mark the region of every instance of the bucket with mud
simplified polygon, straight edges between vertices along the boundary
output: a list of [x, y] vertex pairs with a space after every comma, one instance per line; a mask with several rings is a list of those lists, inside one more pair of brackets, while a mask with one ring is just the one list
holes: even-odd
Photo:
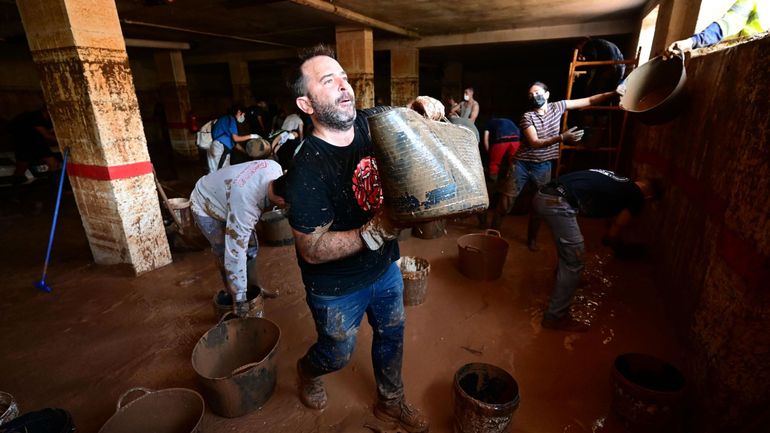
[[19, 413], [19, 408], [15, 399], [11, 394], [4, 392], [0, 391], [0, 426], [7, 423], [17, 417]]
[[190, 200], [186, 198], [171, 198], [167, 201], [171, 212], [173, 212], [181, 223], [181, 228], [184, 233], [194, 233], [196, 226], [192, 217], [191, 204]]
[[287, 217], [283, 209], [277, 208], [267, 212], [264, 212], [260, 218], [260, 225], [261, 229], [259, 238], [260, 242], [272, 246], [277, 246], [290, 245], [294, 243], [293, 233]]
[[47, 408], [27, 413], [12, 420], [0, 426], [0, 433], [73, 433], [77, 431], [70, 413], [64, 409], [52, 408]]
[[[261, 295], [261, 287], [250, 285], [247, 290], [247, 299], [249, 307], [248, 317], [262, 317], [264, 313], [264, 301]], [[233, 310], [233, 299], [231, 294], [225, 290], [221, 290], [214, 295], [213, 302], [214, 313], [218, 321], [223, 318], [222, 317]]]
[[427, 221], [484, 210], [489, 206], [484, 174], [476, 138], [470, 130], [450, 123], [428, 120], [413, 110], [405, 108], [394, 108], [368, 117], [368, 121], [384, 195], [389, 204], [390, 215], [394, 221], [405, 223]]
[[623, 109], [636, 115], [643, 123], [653, 125], [667, 122], [675, 118], [681, 111], [685, 98], [686, 71], [683, 57], [675, 57], [669, 60], [665, 60], [659, 56], [650, 60], [631, 72], [624, 82], [626, 89], [620, 100], [620, 104]]
[[674, 366], [653, 356], [639, 353], [627, 353], [619, 356], [614, 361], [611, 374], [612, 390], [611, 410], [620, 420], [626, 429], [632, 433], [663, 432], [673, 430], [673, 426], [679, 421], [680, 409], [685, 387], [685, 379], [681, 372]]
[[482, 234], [468, 234], [460, 237], [457, 241], [459, 253], [459, 268], [461, 273], [467, 277], [474, 280], [489, 281], [497, 279], [501, 276], [504, 264], [506, 259], [509, 246], [507, 241], [501, 238], [500, 231], [489, 229]]
[[465, 365], [458, 370], [454, 377], [454, 425], [456, 433], [504, 433], [510, 431], [513, 415], [518, 406], [520, 401], [518, 384], [514, 378], [506, 371], [496, 366], [484, 363], [471, 363]]
[[242, 416], [263, 406], [271, 396], [275, 388], [277, 377], [276, 355], [280, 337], [280, 329], [274, 322], [263, 318], [233, 318], [221, 322], [203, 335], [194, 348], [191, 359], [193, 367], [197, 374], [205, 400], [216, 415], [230, 418]]
[[435, 220], [433, 221], [421, 222], [414, 226], [411, 231], [412, 236], [422, 239], [434, 239], [442, 237], [446, 232], [446, 224], [445, 220]]
[[405, 256], [400, 259], [400, 267], [402, 274], [404, 286], [403, 297], [404, 305], [409, 306], [414, 306], [422, 304], [425, 300], [427, 293], [428, 276], [430, 272], [430, 265], [429, 261], [421, 257], [415, 257]]
[[[193, 390], [181, 388], [171, 388], [154, 391], [146, 388], [131, 388], [118, 399], [116, 413], [100, 428], [99, 433], [131, 433], [142, 432], [165, 433], [196, 433], [204, 413], [204, 402], [201, 396]], [[129, 396], [140, 392], [144, 394], [130, 401], [126, 401]]]

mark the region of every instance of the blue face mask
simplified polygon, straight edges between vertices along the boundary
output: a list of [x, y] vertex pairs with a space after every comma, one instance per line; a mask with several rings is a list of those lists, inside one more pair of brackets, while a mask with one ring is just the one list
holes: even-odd
[[242, 114], [242, 115], [236, 117], [237, 122], [239, 123], [243, 123], [245, 120], [245, 115]]
[[534, 107], [539, 108], [543, 106], [546, 102], [546, 97], [542, 94], [535, 94], [537, 95], [530, 96], [530, 101]]

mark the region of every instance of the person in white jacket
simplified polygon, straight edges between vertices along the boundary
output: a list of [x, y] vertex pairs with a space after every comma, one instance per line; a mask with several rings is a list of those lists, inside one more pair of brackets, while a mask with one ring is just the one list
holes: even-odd
[[262, 213], [273, 204], [282, 205], [284, 200], [272, 193], [272, 181], [282, 175], [282, 169], [277, 162], [270, 160], [258, 160], [223, 168], [199, 179], [190, 197], [193, 217], [201, 232], [209, 241], [221, 272], [225, 286], [233, 297], [233, 312], [241, 318], [248, 313], [247, 288], [247, 263], [256, 258], [258, 245], [254, 229]]

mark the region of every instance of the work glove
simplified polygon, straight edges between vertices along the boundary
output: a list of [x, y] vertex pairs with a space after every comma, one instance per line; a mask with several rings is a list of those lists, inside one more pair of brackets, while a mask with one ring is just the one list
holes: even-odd
[[250, 309], [248, 301], [241, 302], [233, 302], [233, 313], [240, 318], [244, 318], [248, 316]]
[[686, 39], [680, 40], [674, 42], [668, 46], [663, 55], [664, 60], [668, 60], [676, 56], [684, 56], [685, 53], [692, 51], [693, 47], [693, 42], [691, 37]]
[[370, 221], [360, 228], [360, 235], [367, 248], [374, 251], [382, 247], [385, 242], [397, 239], [400, 232], [401, 228], [395, 226], [386, 213], [382, 206]]
[[567, 131], [561, 134], [563, 143], [569, 145], [573, 145], [581, 140], [584, 134], [584, 130], [578, 130], [577, 127], [572, 127]]

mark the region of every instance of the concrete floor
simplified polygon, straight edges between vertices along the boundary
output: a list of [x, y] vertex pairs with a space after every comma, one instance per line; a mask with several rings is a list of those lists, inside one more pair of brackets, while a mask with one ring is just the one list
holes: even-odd
[[[540, 233], [540, 252], [530, 253], [524, 245], [526, 216], [509, 216], [502, 229], [510, 247], [503, 275], [495, 282], [477, 282], [464, 278], [457, 268], [457, 237], [476, 230], [473, 218], [449, 223], [446, 235], [436, 240], [409, 239], [401, 243], [402, 254], [425, 257], [432, 263], [426, 303], [408, 308], [403, 372], [408, 399], [426, 412], [434, 432], [452, 432], [452, 378], [458, 368], [468, 362], [488, 362], [509, 371], [520, 384], [521, 404], [515, 414], [512, 432], [565, 433], [616, 431], [607, 421], [610, 400], [609, 375], [613, 358], [629, 350], [650, 353], [677, 364], [683, 355], [670, 330], [652, 280], [653, 268], [648, 262], [618, 262], [599, 242], [603, 221], [582, 221], [588, 249], [588, 263], [575, 311], [593, 324], [589, 333], [573, 334], [541, 329], [539, 322], [553, 283], [555, 252], [546, 226]], [[212, 259], [206, 251], [174, 253], [174, 264], [136, 278], [123, 266], [94, 266], [72, 195], [65, 196], [47, 281], [55, 291], [46, 295], [32, 286], [40, 277], [52, 211], [53, 187], [42, 185], [30, 187], [25, 198], [15, 197], [7, 190], [2, 193], [0, 265], [4, 282], [0, 305], [0, 390], [14, 394], [23, 412], [49, 407], [69, 409], [80, 432], [96, 432], [114, 412], [117, 398], [128, 388], [140, 386], [156, 389], [176, 387], [199, 388], [189, 359], [195, 343], [215, 322], [211, 298], [221, 285]], [[295, 362], [315, 340], [313, 323], [306, 304], [293, 246], [264, 247], [258, 255], [261, 285], [280, 291], [280, 298], [266, 302], [266, 315], [283, 330], [278, 353], [278, 385], [272, 397], [262, 409], [237, 419], [219, 418], [207, 410], [201, 425], [202, 432], [370, 432], [362, 426], [370, 419], [375, 390], [369, 353], [371, 330], [363, 324], [351, 365], [325, 378], [330, 398], [327, 410], [317, 412], [304, 408], [296, 396]]]

